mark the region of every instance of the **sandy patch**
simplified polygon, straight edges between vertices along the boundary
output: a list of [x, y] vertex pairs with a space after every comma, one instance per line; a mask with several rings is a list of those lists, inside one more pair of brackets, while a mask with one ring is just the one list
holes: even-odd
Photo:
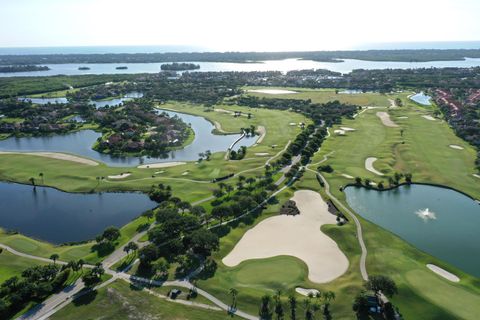
[[461, 146], [452, 144], [448, 146], [450, 147], [450, 148], [459, 150], [463, 150], [464, 148]]
[[336, 129], [338, 130], [334, 130], [334, 133], [338, 135], [345, 135], [345, 131], [340, 129]]
[[0, 152], [0, 156], [2, 154], [9, 154], [30, 155], [44, 157], [60, 160], [62, 160], [74, 162], [91, 166], [97, 166], [98, 162], [89, 159], [76, 156], [62, 153], [50, 152]]
[[422, 115], [423, 118], [427, 120], [433, 121], [437, 120], [435, 118], [430, 115]]
[[298, 124], [296, 123], [292, 122], [288, 124], [291, 126], [295, 126]]
[[340, 175], [348, 179], [354, 179], [354, 177], [347, 174], [342, 174]]
[[309, 274], [308, 278], [312, 281], [318, 283], [325, 283], [331, 281], [340, 276], [347, 270], [349, 263], [347, 258], [334, 241], [319, 229], [324, 224], [336, 224], [336, 216], [329, 213], [327, 205], [318, 193], [308, 190], [296, 191], [292, 199], [297, 205], [300, 211], [299, 215], [294, 216], [280, 215], [269, 218], [262, 221], [252, 229], [248, 230], [234, 248], [222, 261], [226, 266], [233, 267], [246, 260], [255, 259], [260, 259], [284, 255], [294, 256], [304, 261], [308, 267]]
[[380, 118], [383, 124], [388, 127], [397, 127], [399, 126], [390, 119], [390, 115], [386, 112], [378, 112], [377, 111], [376, 116]]
[[458, 282], [461, 280], [457, 276], [435, 265], [431, 264], [426, 264], [427, 268], [428, 268], [435, 273], [448, 280], [454, 282]]
[[164, 168], [171, 167], [175, 166], [182, 165], [186, 164], [186, 162], [165, 162], [163, 163], [157, 163], [141, 165], [136, 168], [138, 168], [142, 169], [155, 168]]
[[225, 131], [224, 131], [222, 127], [221, 128], [221, 124], [217, 121], [213, 121], [215, 127], [217, 131], [221, 132], [222, 133], [229, 133]]
[[182, 173], [182, 176], [188, 175], [189, 173], [189, 171], [186, 171]]
[[346, 127], [340, 127], [340, 129], [347, 132], [348, 131], [355, 131], [357, 130], [352, 128]]
[[159, 171], [156, 171], [155, 174], [161, 174], [166, 172], [163, 170]]
[[277, 89], [256, 89], [254, 90], [248, 90], [248, 92], [258, 93], [271, 94], [293, 94], [297, 93], [296, 91]]
[[267, 156], [271, 154], [268, 153], [255, 153], [255, 156]]
[[256, 142], [256, 144], [260, 144], [264, 139], [266, 135], [266, 128], [263, 126], [258, 126], [257, 131], [260, 135]]
[[399, 119], [408, 119], [408, 116], [398, 116], [400, 117], [396, 117]]
[[373, 167], [373, 163], [377, 160], [379, 160], [375, 157], [370, 157], [365, 160], [365, 166], [366, 170], [367, 170], [377, 175], [381, 176], [385, 175], [383, 173], [378, 171]]
[[128, 177], [132, 175], [129, 173], [122, 173], [118, 175], [109, 175], [108, 178], [111, 179], [123, 179]]
[[479, 178], [480, 178], [480, 175], [478, 174], [473, 174], [474, 177]]
[[309, 289], [300, 287], [296, 287], [298, 288], [295, 288], [295, 291], [300, 294], [308, 297], [310, 293], [311, 294], [314, 296], [315, 296], [320, 293], [317, 289]]

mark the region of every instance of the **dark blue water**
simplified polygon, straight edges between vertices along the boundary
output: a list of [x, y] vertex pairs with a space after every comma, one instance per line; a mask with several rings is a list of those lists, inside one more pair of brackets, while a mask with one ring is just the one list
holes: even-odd
[[366, 219], [396, 234], [416, 247], [475, 276], [480, 277], [480, 205], [473, 200], [458, 192], [448, 189], [424, 185], [413, 185], [409, 186], [402, 186], [396, 189], [387, 191], [376, 191], [363, 188], [347, 187], [345, 191], [347, 202], [352, 209]]
[[150, 200], [146, 195], [138, 193], [107, 193], [83, 194], [62, 192], [52, 188], [40, 187], [33, 188], [33, 186], [0, 182], [0, 228], [17, 231], [25, 235], [57, 244], [68, 242], [80, 241], [92, 239], [103, 231], [107, 226], [114, 226], [121, 227], [145, 211], [155, 207], [156, 203]]
[[[140, 164], [144, 164], [174, 161], [194, 161], [199, 159], [198, 154], [209, 150], [213, 153], [227, 150], [231, 144], [241, 136], [240, 134], [222, 135], [216, 135], [212, 133], [214, 126], [208, 121], [202, 117], [169, 111], [165, 111], [172, 117], [176, 115], [180, 117], [185, 123], [190, 124], [195, 134], [193, 142], [182, 149], [169, 152], [164, 158], [132, 157], [115, 157], [110, 155], [99, 153], [91, 148], [97, 139], [101, 137], [101, 133], [90, 130], [84, 130], [63, 135], [58, 135], [38, 137], [26, 137], [18, 138], [12, 137], [5, 140], [0, 140], [0, 151], [15, 151], [19, 152], [44, 151], [69, 153], [103, 162], [110, 166], [136, 166]], [[256, 142], [257, 137], [243, 138], [236, 146], [251, 146]]]
[[0, 47], [0, 55], [18, 55], [41, 54], [94, 54], [117, 53], [153, 53], [176, 52], [199, 52], [208, 50], [204, 47], [183, 45], [150, 45], [148, 46], [83, 46], [61, 47]]

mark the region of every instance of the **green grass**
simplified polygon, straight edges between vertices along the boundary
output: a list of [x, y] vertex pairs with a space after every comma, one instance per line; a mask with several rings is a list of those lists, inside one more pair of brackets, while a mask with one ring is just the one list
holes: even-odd
[[217, 320], [231, 318], [224, 312], [207, 310], [197, 307], [186, 306], [168, 301], [131, 287], [126, 283], [122, 281], [117, 281], [97, 292], [81, 297], [50, 317], [52, 320], [59, 319], [65, 320], [72, 319], [133, 319], [161, 319], [169, 320], [206, 319]]
[[[349, 94], [337, 94], [335, 89], [310, 89], [302, 88], [283, 87], [275, 89], [281, 89], [295, 91], [298, 93], [290, 94], [277, 94], [279, 95], [251, 92], [247, 92], [246, 94], [258, 97], [288, 99], [299, 99], [304, 100], [311, 99], [313, 103], [325, 103], [331, 101], [337, 100], [343, 103], [354, 104], [365, 106], [389, 106], [390, 104], [389, 100], [390, 95], [375, 93]], [[266, 89], [263, 87], [244, 87], [245, 90], [256, 89]], [[274, 89], [276, 88], [268, 87], [268, 89]]]
[[35, 265], [42, 265], [47, 264], [43, 262], [21, 257], [15, 255], [5, 250], [0, 254], [0, 284], [6, 280], [14, 276], [20, 276], [23, 270], [24, 270]]

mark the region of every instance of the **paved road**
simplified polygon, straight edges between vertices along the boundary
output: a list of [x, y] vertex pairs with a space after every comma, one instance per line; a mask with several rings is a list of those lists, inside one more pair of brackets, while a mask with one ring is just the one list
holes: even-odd
[[[0, 244], [0, 248], [2, 248], [7, 251], [13, 254], [18, 256], [35, 260], [44, 262], [51, 263], [53, 262], [53, 260], [46, 258], [32, 255], [20, 252], [6, 245], [2, 244]], [[57, 260], [56, 263], [59, 264], [63, 265], [68, 264], [65, 262]]]

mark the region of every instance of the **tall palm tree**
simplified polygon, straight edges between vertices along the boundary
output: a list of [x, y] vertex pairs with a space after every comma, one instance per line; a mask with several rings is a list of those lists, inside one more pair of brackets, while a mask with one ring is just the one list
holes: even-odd
[[290, 295], [292, 296], [289, 296], [290, 314], [290, 319], [292, 320], [296, 320], [296, 315], [297, 301], [294, 295]]
[[51, 255], [50, 258], [50, 259], [54, 261], [54, 264], [56, 264], [56, 261], [59, 257], [59, 255], [55, 253]]
[[232, 296], [232, 300], [231, 309], [236, 309], [237, 303], [238, 290], [234, 288], [230, 288], [229, 291], [230, 295]]
[[40, 179], [41, 177], [42, 184], [44, 184], [44, 175], [41, 171], [39, 174]]
[[35, 178], [34, 177], [30, 177], [29, 179], [30, 183], [33, 185], [34, 189], [36, 185], [35, 184]]

